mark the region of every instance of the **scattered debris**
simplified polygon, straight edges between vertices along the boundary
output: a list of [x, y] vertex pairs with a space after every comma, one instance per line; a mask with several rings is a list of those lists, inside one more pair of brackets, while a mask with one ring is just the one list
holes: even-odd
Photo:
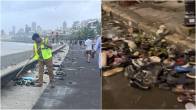
[[15, 86], [18, 85], [24, 86], [23, 85], [27, 86], [31, 86], [35, 85], [36, 79], [32, 77], [22, 77], [15, 80]]
[[86, 67], [77, 67], [80, 69], [84, 69]]
[[165, 25], [160, 25], [159, 28], [156, 33], [156, 36], [164, 36], [168, 34], [169, 32], [169, 31], [166, 27]]
[[61, 76], [58, 75], [53, 78], [60, 80], [64, 80], [64, 77], [60, 75]]
[[32, 71], [30, 70], [28, 70], [27, 73], [32, 73]]
[[103, 76], [105, 76], [105, 77], [113, 75], [123, 71], [123, 68], [119, 67], [109, 70], [103, 72]]
[[[195, 71], [195, 49], [191, 48], [186, 49], [176, 45], [171, 44], [164, 36], [171, 34], [171, 31], [168, 24], [163, 24], [158, 27], [157, 31], [155, 30], [156, 33], [152, 33], [146, 32], [141, 29], [130, 20], [128, 23], [123, 23], [124, 19], [112, 13], [110, 9], [104, 9], [102, 14], [103, 18], [102, 23], [103, 28], [102, 33], [103, 33], [102, 42], [102, 51], [101, 55], [102, 59], [102, 64], [103, 76], [108, 77], [120, 73], [124, 72], [124, 76], [128, 79], [131, 86], [137, 88], [144, 90], [148, 90], [155, 87], [166, 90], [171, 90], [179, 85], [183, 85], [183, 88], [188, 88], [190, 85], [189, 91], [195, 83], [196, 76]], [[181, 94], [178, 98], [179, 102], [189, 102], [196, 101], [193, 99], [193, 95]], [[120, 2], [121, 6], [125, 3], [126, 2]]]
[[53, 67], [60, 67], [62, 65], [58, 64], [53, 64]]
[[77, 69], [69, 68], [62, 68], [66, 70], [73, 71]]
[[189, 103], [191, 102], [185, 104], [185, 109], [188, 110], [195, 110], [196, 109], [196, 105], [193, 103]]

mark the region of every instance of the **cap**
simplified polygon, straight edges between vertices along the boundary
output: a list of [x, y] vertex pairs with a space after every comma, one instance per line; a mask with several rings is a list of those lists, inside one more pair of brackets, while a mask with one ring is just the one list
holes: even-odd
[[36, 40], [35, 39], [40, 37], [38, 33], [34, 33], [32, 37], [32, 40]]

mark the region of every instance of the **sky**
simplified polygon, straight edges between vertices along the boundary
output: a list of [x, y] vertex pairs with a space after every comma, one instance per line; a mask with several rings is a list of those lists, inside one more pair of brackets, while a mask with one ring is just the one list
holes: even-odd
[[1, 2], [1, 12], [0, 14], [1, 26], [0, 28], [7, 32], [12, 30], [12, 26], [15, 26], [17, 31], [20, 28], [24, 28], [27, 23], [30, 27], [33, 21], [37, 23], [37, 25], [41, 25], [42, 28], [47, 29], [54, 29], [58, 27], [62, 26], [63, 21], [66, 21], [68, 26], [70, 27], [74, 21], [78, 21], [85, 20], [91, 18], [101, 18], [101, 1], [99, 0], [0, 0]]

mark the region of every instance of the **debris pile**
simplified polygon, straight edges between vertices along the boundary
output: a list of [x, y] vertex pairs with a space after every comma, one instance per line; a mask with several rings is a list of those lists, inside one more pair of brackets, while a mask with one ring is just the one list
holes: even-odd
[[15, 86], [20, 85], [21, 86], [25, 86], [23, 85], [28, 86], [34, 86], [36, 82], [36, 79], [32, 77], [20, 77], [22, 78], [15, 79]]
[[140, 29], [136, 27], [129, 24], [129, 27], [124, 24], [123, 20], [116, 16], [105, 13], [104, 12], [102, 16], [103, 29], [102, 34], [103, 32], [102, 43], [102, 64], [103, 76], [106, 77], [116, 74], [124, 72], [124, 76], [128, 79], [131, 86], [139, 88], [139, 89], [148, 90], [154, 87], [159, 87], [160, 89], [171, 90], [176, 93], [181, 86], [180, 90], [183, 91], [179, 97], [178, 96], [178, 101], [180, 102], [189, 101], [187, 102], [195, 101], [195, 95], [194, 84], [196, 78], [195, 69], [195, 49], [185, 49], [175, 45], [169, 43], [164, 37], [169, 34], [169, 31], [165, 25], [160, 25], [157, 30], [156, 34], [151, 33], [147, 33]]

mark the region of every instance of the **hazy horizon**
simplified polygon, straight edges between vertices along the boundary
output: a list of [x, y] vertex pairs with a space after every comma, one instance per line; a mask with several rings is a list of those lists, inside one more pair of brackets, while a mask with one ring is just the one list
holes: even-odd
[[43, 0], [39, 1], [37, 0], [33, 1], [23, 0], [15, 0], [9, 1], [1, 0], [1, 29], [2, 29], [7, 32], [6, 33], [12, 30], [12, 26], [15, 26], [17, 31], [20, 28], [24, 28], [27, 23], [30, 27], [32, 23], [32, 22], [36, 22], [37, 25], [41, 25], [42, 28], [47, 29], [54, 29], [63, 25], [61, 24], [65, 21], [69, 27], [71, 26], [74, 21], [79, 21], [93, 18], [97, 18], [100, 19], [101, 17], [101, 1], [99, 0], [72, 0], [67, 1]]

